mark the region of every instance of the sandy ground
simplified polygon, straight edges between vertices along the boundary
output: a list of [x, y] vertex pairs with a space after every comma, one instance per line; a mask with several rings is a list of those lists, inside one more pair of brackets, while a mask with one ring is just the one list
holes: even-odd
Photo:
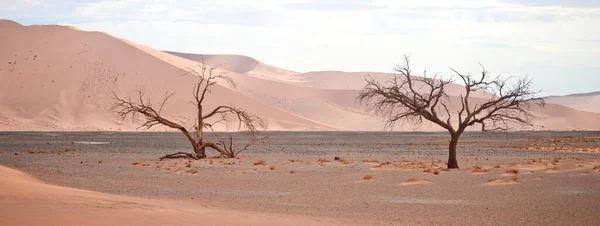
[[[164, 153], [188, 150], [184, 139], [179, 133], [60, 133], [0, 132], [0, 164], [23, 171], [48, 184], [42, 184], [18, 175], [20, 186], [3, 178], [2, 187], [12, 187], [2, 194], [2, 217], [11, 216], [13, 220], [30, 220], [61, 219], [84, 220], [77, 211], [105, 219], [138, 222], [151, 225], [182, 224], [203, 220], [233, 224], [268, 221], [284, 225], [303, 221], [307, 225], [337, 223], [367, 225], [596, 225], [600, 223], [596, 213], [600, 205], [600, 154], [592, 152], [575, 152], [561, 149], [544, 151], [509, 148], [547, 143], [551, 140], [562, 140], [564, 146], [579, 146], [591, 149], [600, 145], [600, 132], [476, 133], [465, 134], [459, 152], [460, 170], [447, 171], [444, 166], [446, 141], [444, 133], [371, 133], [345, 132], [265, 133], [270, 137], [236, 159], [176, 160], [156, 161]], [[6, 174], [20, 174], [3, 168], [2, 177]], [[106, 208], [94, 212], [96, 202]], [[30, 212], [39, 213], [36, 218], [28, 218]]]
[[2, 188], [0, 195], [0, 215], [3, 225], [121, 225], [258, 225], [335, 225], [334, 222], [325, 222], [297, 217], [216, 209], [203, 207], [189, 202], [179, 201], [170, 201], [119, 196], [84, 190], [45, 184], [19, 171], [2, 166], [0, 166], [0, 184]]

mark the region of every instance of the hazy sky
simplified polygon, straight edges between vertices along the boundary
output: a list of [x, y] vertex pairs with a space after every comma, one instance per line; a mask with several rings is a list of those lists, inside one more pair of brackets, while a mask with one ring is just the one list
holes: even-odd
[[535, 79], [537, 87], [544, 90], [543, 95], [557, 95], [600, 90], [600, 0], [455, 0], [371, 0], [314, 0], [203, 0], [151, 1], [133, 0], [117, 1], [83, 0], [79, 1], [37, 0], [5, 1], [0, 1], [0, 15], [23, 24], [68, 24], [84, 30], [98, 30], [158, 49], [197, 53], [234, 54], [247, 55], [274, 66], [301, 72], [322, 70], [363, 71], [389, 72], [404, 54], [411, 54], [414, 68], [419, 71], [425, 68], [430, 72], [437, 72], [450, 77], [450, 66], [460, 71], [477, 73], [479, 61], [492, 73], [508, 76], [529, 76]]

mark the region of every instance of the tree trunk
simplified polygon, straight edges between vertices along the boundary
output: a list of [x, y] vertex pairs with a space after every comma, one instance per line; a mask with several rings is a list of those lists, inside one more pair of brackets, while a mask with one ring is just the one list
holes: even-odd
[[449, 148], [449, 155], [447, 167], [449, 169], [459, 169], [458, 163], [457, 162], [456, 151], [458, 142], [460, 135], [459, 133], [451, 133], [451, 138]]
[[[188, 139], [192, 145], [194, 149], [194, 152], [198, 155], [198, 150], [200, 146], [192, 137], [189, 133], [186, 128], [181, 127], [180, 130]], [[203, 158], [204, 156], [197, 156]]]
[[201, 147], [196, 149], [195, 151], [198, 156], [198, 157], [202, 158], [206, 157], [206, 153], [205, 146], [201, 145], [203, 144], [203, 124], [202, 109], [202, 105], [198, 104], [198, 118], [197, 137], [197, 147]]

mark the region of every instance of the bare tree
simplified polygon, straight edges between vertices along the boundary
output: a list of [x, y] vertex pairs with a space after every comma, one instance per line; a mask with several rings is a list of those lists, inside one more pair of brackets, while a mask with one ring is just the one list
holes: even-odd
[[[212, 87], [220, 80], [224, 81], [235, 87], [234, 81], [224, 72], [216, 73], [217, 67], [208, 67], [203, 61], [199, 66], [199, 71], [192, 68], [185, 71], [199, 78], [193, 89], [193, 94], [194, 100], [191, 102], [195, 105], [197, 112], [197, 118], [193, 127], [196, 131], [196, 138], [192, 137], [185, 127], [168, 119], [164, 118], [161, 114], [166, 103], [175, 93], [167, 93], [157, 109], [154, 108], [150, 100], [145, 98], [143, 90], [138, 90], [138, 100], [127, 99], [123, 99], [114, 94], [114, 102], [113, 109], [115, 109], [120, 119], [123, 120], [128, 116], [135, 118], [140, 114], [144, 117], [145, 121], [140, 127], [150, 128], [156, 125], [162, 125], [179, 130], [185, 135], [193, 147], [194, 153], [179, 152], [161, 157], [160, 159], [169, 158], [187, 158], [198, 159], [206, 157], [206, 146], [218, 151], [222, 157], [231, 158], [235, 157], [240, 153], [259, 140], [256, 136], [258, 127], [264, 127], [262, 119], [234, 106], [221, 105], [204, 114], [203, 104]], [[204, 128], [213, 131], [213, 126], [219, 123], [227, 123], [227, 115], [233, 115], [238, 122], [238, 130], [244, 130], [250, 137], [250, 142], [245, 145], [242, 149], [235, 151], [233, 145], [233, 139], [229, 136], [229, 142], [227, 143], [222, 140], [217, 143], [213, 142], [208, 142], [204, 140]], [[210, 122], [208, 120], [214, 118], [219, 118]]]
[[[453, 79], [444, 79], [437, 74], [428, 78], [426, 70], [423, 77], [413, 76], [409, 63], [409, 57], [405, 55], [403, 66], [398, 65], [393, 71], [400, 73], [394, 75], [393, 79], [382, 83], [372, 78], [366, 79], [367, 84], [360, 92], [357, 100], [368, 107], [370, 111], [386, 118], [386, 129], [392, 129], [396, 122], [409, 122], [419, 127], [425, 119], [447, 130], [451, 136], [449, 147], [448, 169], [459, 168], [456, 156], [457, 145], [460, 136], [469, 126], [480, 125], [482, 131], [508, 130], [515, 125], [521, 125], [532, 126], [531, 121], [534, 117], [529, 111], [530, 103], [544, 105], [544, 99], [535, 97], [540, 91], [532, 91], [532, 80], [527, 78], [521, 78], [513, 84], [508, 84], [508, 79], [503, 79], [499, 76], [491, 77], [483, 67], [479, 78], [450, 69], [461, 79], [464, 86], [464, 93], [460, 95], [460, 107], [453, 110], [446, 89]], [[489, 94], [490, 98], [473, 98], [472, 95], [476, 92]]]

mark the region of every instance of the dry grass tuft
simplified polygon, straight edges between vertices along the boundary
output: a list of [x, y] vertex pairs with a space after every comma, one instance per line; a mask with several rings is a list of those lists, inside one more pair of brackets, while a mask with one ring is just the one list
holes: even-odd
[[277, 168], [274, 166], [270, 166], [269, 169], [271, 170], [275, 170]]
[[363, 178], [363, 180], [372, 180], [375, 178], [371, 175], [365, 175]]
[[67, 148], [63, 151], [68, 152], [73, 150], [69, 148]]
[[350, 160], [341, 159], [343, 160], [340, 160], [340, 163], [345, 164], [351, 164], [354, 162]]
[[136, 162], [132, 163], [132, 165], [137, 166], [137, 165], [141, 165], [143, 163], [139, 162]]
[[391, 162], [387, 161], [389, 162], [384, 162], [380, 163], [376, 166], [374, 167], [377, 168], [382, 167], [387, 165], [391, 165], [393, 163]]
[[513, 178], [499, 179], [491, 179], [487, 182], [489, 183], [492, 182], [501, 183], [505, 183], [518, 182], [518, 181], [517, 177], [511, 177]]
[[485, 169], [480, 166], [474, 166], [472, 172], [473, 173], [487, 173], [490, 171], [487, 169]]
[[213, 165], [214, 162], [212, 161], [214, 160], [210, 160], [209, 163], [209, 165]]
[[26, 152], [30, 154], [35, 154], [36, 153], [35, 150], [31, 149]]
[[294, 170], [290, 170], [289, 173], [291, 174], [295, 174], [297, 172]]
[[200, 172], [198, 170], [194, 170], [190, 173], [193, 175], [197, 174]]
[[363, 163], [379, 163], [379, 161], [375, 160], [362, 160]]
[[44, 150], [40, 150], [37, 152], [41, 154], [45, 154], [50, 153], [48, 151]]
[[519, 172], [519, 170], [517, 169], [510, 168], [512, 169], [508, 169], [504, 172], [507, 174], [518, 174]]
[[145, 163], [141, 165], [144, 167], [146, 167], [152, 165], [148, 163]]
[[253, 163], [254, 166], [262, 165], [262, 166], [266, 165], [266, 162], [264, 160], [260, 160]]
[[222, 162], [222, 165], [234, 165], [237, 163], [233, 162]]
[[316, 162], [320, 164], [329, 163], [332, 161], [327, 159], [322, 158], [318, 158]]

